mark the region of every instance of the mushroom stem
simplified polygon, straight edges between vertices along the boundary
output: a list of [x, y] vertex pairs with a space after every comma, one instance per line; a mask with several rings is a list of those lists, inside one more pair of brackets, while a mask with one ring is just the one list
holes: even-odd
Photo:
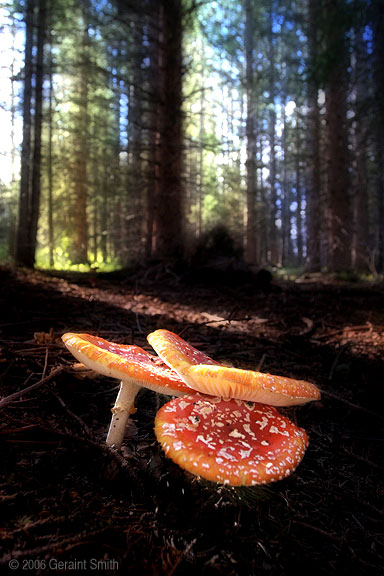
[[122, 380], [120, 384], [120, 389], [113, 408], [112, 409], [112, 417], [106, 441], [107, 445], [120, 449], [122, 444], [127, 423], [131, 412], [134, 405], [134, 401], [141, 386], [133, 382], [128, 382]]

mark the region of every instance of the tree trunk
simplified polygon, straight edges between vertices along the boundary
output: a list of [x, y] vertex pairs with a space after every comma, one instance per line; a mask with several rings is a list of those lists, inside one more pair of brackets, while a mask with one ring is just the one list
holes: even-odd
[[300, 160], [302, 151], [302, 142], [300, 136], [301, 127], [299, 121], [299, 116], [297, 116], [296, 135], [296, 163], [295, 167], [296, 179], [296, 199], [297, 203], [296, 216], [297, 238], [297, 262], [300, 267], [303, 262], [303, 227], [302, 210], [303, 206], [302, 189], [302, 183], [301, 164]]
[[48, 216], [48, 238], [49, 264], [50, 268], [54, 268], [54, 236], [53, 213], [53, 64], [52, 41], [50, 37], [49, 73], [49, 92], [48, 115], [48, 155], [47, 159], [48, 179], [48, 204], [47, 208]]
[[307, 269], [311, 272], [315, 272], [319, 271], [321, 267], [320, 250], [320, 226], [321, 218], [319, 217], [320, 205], [321, 184], [320, 171], [320, 142], [321, 138], [319, 106], [318, 103], [318, 76], [317, 72], [318, 62], [318, 30], [317, 23], [319, 16], [319, 5], [318, 0], [308, 0], [308, 31], [309, 55], [311, 66], [311, 73], [308, 85], [308, 92], [309, 114], [308, 120], [309, 148], [309, 167], [307, 201], [307, 205], [306, 209], [308, 234], [307, 239]]
[[75, 158], [74, 169], [74, 242], [71, 260], [72, 264], [88, 264], [88, 233], [87, 210], [87, 164], [89, 155], [88, 136], [89, 132], [88, 103], [89, 59], [88, 7], [88, 1], [83, 4], [83, 28], [81, 48], [79, 63], [79, 71], [80, 75], [79, 82], [78, 119], [78, 124], [76, 132]]
[[290, 211], [291, 197], [290, 184], [288, 176], [289, 167], [288, 164], [288, 125], [286, 120], [285, 105], [285, 95], [282, 99], [282, 147], [283, 151], [282, 182], [281, 205], [282, 246], [281, 253], [281, 258], [283, 266], [287, 266], [292, 264], [292, 255], [291, 224]]
[[254, 80], [253, 62], [254, 42], [254, 20], [252, 10], [252, 0], [244, 0], [245, 20], [245, 26], [244, 39], [246, 62], [246, 94], [247, 108], [246, 127], [247, 149], [246, 172], [246, 224], [245, 247], [245, 257], [247, 262], [254, 265], [257, 264], [259, 248], [258, 244], [257, 221], [257, 190], [256, 167], [256, 144], [257, 140], [256, 136], [255, 115]]
[[384, 106], [383, 102], [384, 86], [384, 68], [383, 64], [384, 58], [384, 6], [382, 0], [374, 0], [373, 5], [374, 52], [375, 56], [374, 66], [375, 96], [376, 107], [375, 114], [375, 144], [376, 186], [376, 211], [377, 215], [376, 228], [376, 244], [377, 248], [376, 265], [377, 272], [384, 273], [384, 173], [383, 169], [384, 163]]
[[365, 273], [369, 268], [370, 259], [369, 250], [369, 225], [368, 202], [367, 154], [366, 145], [368, 131], [365, 122], [364, 108], [366, 91], [366, 87], [364, 71], [364, 66], [367, 56], [363, 36], [363, 28], [360, 27], [356, 32], [355, 41], [355, 100], [354, 105], [355, 119], [353, 125], [354, 174], [354, 205], [352, 251], [352, 264], [354, 268]]
[[199, 132], [199, 147], [198, 170], [198, 186], [197, 209], [197, 216], [196, 237], [200, 238], [202, 233], [203, 225], [202, 215], [203, 211], [204, 180], [204, 150], [205, 128], [205, 88], [204, 84], [205, 80], [205, 48], [204, 37], [202, 34], [201, 39], [201, 84], [200, 107]]
[[[120, 125], [121, 113], [121, 104], [120, 104], [122, 92], [120, 79], [118, 79], [115, 84], [111, 83], [111, 88], [114, 94], [114, 100], [115, 116], [114, 121], [115, 125], [113, 138], [112, 151], [112, 185], [115, 192], [114, 196], [111, 202], [111, 207], [112, 217], [110, 218], [112, 226], [111, 235], [111, 256], [122, 264], [126, 264], [125, 257], [125, 252], [128, 248], [122, 244], [122, 236], [123, 216], [127, 207], [123, 208], [122, 173], [122, 166], [120, 161], [121, 143]], [[118, 42], [115, 48], [118, 54], [118, 63], [122, 62], [121, 52], [122, 48], [121, 42]]]
[[349, 269], [351, 264], [351, 232], [350, 228], [351, 216], [351, 210], [348, 186], [349, 186], [348, 171], [348, 143], [346, 127], [346, 58], [344, 14], [343, 0], [332, 1], [328, 0], [325, 4], [328, 26], [326, 37], [329, 63], [329, 73], [326, 85], [326, 114], [328, 155], [327, 160], [327, 185], [329, 205], [329, 217], [330, 245], [328, 246], [329, 266], [332, 271], [344, 271]]
[[273, 25], [273, 4], [271, 8], [268, 34], [269, 50], [269, 64], [270, 68], [269, 77], [269, 97], [270, 107], [269, 130], [270, 157], [269, 168], [270, 172], [269, 176], [270, 190], [270, 203], [269, 226], [269, 259], [272, 264], [279, 264], [279, 259], [277, 229], [277, 204], [276, 173], [277, 173], [275, 152], [276, 144], [276, 121], [275, 98], [276, 94], [275, 79], [275, 51]]
[[16, 249], [16, 262], [21, 265], [30, 266], [29, 235], [30, 193], [30, 174], [31, 152], [32, 112], [31, 113], [32, 93], [32, 87], [33, 65], [32, 61], [33, 47], [33, 16], [35, 4], [34, 0], [28, 0], [26, 6], [26, 12], [25, 17], [26, 29], [24, 73], [23, 114], [23, 132], [21, 156], [21, 169], [18, 222]]
[[35, 82], [35, 106], [34, 129], [34, 137], [32, 167], [31, 190], [30, 220], [29, 231], [29, 265], [33, 267], [35, 260], [35, 256], [37, 241], [38, 225], [40, 208], [41, 186], [41, 161], [43, 110], [43, 93], [44, 71], [44, 50], [46, 31], [46, 0], [39, 0], [37, 47]]
[[145, 59], [144, 44], [144, 27], [140, 18], [135, 15], [131, 15], [130, 27], [131, 35], [134, 40], [133, 51], [131, 58], [132, 66], [132, 79], [129, 89], [128, 118], [128, 159], [127, 196], [130, 208], [128, 216], [132, 218], [128, 223], [129, 231], [127, 235], [128, 246], [131, 259], [134, 254], [135, 260], [140, 254], [141, 240], [146, 228], [144, 216], [146, 205], [144, 192], [146, 183], [143, 174], [144, 165], [142, 156], [143, 146], [143, 134], [142, 119], [144, 111], [142, 86], [143, 82], [143, 63]]
[[12, 184], [14, 184], [16, 177], [16, 144], [15, 140], [16, 132], [16, 116], [17, 112], [16, 95], [15, 85], [16, 83], [15, 73], [16, 67], [16, 33], [15, 18], [13, 15], [11, 28], [12, 36], [12, 61], [10, 70], [11, 78], [11, 105], [10, 109], [11, 117], [11, 132], [10, 136], [11, 142], [11, 171], [12, 175], [11, 180]]
[[182, 166], [182, 115], [181, 111], [182, 97], [182, 7], [179, 0], [162, 0], [160, 4], [160, 18], [158, 24], [161, 30], [160, 47], [160, 65], [161, 97], [158, 140], [159, 158], [159, 186], [154, 217], [156, 230], [156, 256], [162, 258], [174, 257], [181, 254], [183, 246], [182, 234], [183, 230], [183, 210], [181, 172]]
[[145, 257], [148, 259], [152, 257], [156, 249], [156, 220], [155, 216], [157, 203], [160, 195], [160, 164], [161, 160], [160, 149], [161, 134], [160, 113], [161, 104], [160, 99], [162, 82], [161, 81], [162, 77], [160, 71], [163, 66], [163, 59], [160, 46], [163, 41], [163, 33], [159, 26], [160, 16], [162, 13], [162, 8], [157, 0], [150, 0], [151, 13], [151, 17], [149, 25], [150, 51], [150, 76], [149, 81], [150, 89], [150, 100], [149, 117], [148, 121], [150, 126], [149, 139], [148, 182], [146, 197], [146, 220], [145, 243]]

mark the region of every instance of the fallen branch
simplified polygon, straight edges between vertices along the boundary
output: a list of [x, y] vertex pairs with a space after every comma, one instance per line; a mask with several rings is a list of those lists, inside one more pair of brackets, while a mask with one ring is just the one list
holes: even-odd
[[58, 367], [53, 369], [48, 376], [44, 377], [40, 380], [32, 385], [28, 387], [18, 391], [4, 398], [0, 402], [0, 409], [3, 408], [12, 402], [29, 393], [41, 387], [50, 381], [63, 371], [63, 366]]

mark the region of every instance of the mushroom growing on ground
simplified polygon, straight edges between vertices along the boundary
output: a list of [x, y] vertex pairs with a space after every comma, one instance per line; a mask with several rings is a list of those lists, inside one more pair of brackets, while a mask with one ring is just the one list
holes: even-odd
[[320, 398], [320, 392], [315, 385], [305, 381], [248, 370], [227, 367], [219, 364], [195, 348], [175, 334], [167, 330], [160, 329], [148, 335], [148, 341], [163, 361], [178, 374], [190, 388], [201, 393], [226, 398], [232, 398], [278, 406], [287, 406], [303, 404]]
[[234, 486], [264, 484], [283, 479], [292, 473], [303, 458], [308, 442], [306, 432], [298, 427], [287, 418], [279, 414], [275, 408], [261, 404], [249, 403], [238, 400], [225, 400], [221, 398], [202, 396], [198, 394], [171, 400], [160, 409], [155, 418], [155, 434], [167, 456], [184, 469], [208, 480]]
[[98, 373], [121, 380], [119, 392], [112, 413], [113, 413], [106, 441], [109, 446], [121, 447], [127, 422], [130, 414], [134, 409], [134, 400], [141, 387], [145, 387], [157, 392], [169, 395], [178, 396], [190, 393], [190, 389], [176, 373], [170, 369], [157, 357], [150, 354], [138, 346], [116, 344], [88, 334], [65, 333], [62, 337], [63, 342], [76, 359]]

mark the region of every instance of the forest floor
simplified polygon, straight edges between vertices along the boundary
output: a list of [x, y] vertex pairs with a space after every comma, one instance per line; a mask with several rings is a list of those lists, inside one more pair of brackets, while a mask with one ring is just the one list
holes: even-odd
[[[59, 572], [143, 575], [280, 575], [297, 573], [326, 574], [382, 574], [384, 563], [383, 461], [384, 341], [384, 285], [344, 284], [308, 278], [294, 283], [273, 280], [271, 285], [237, 281], [193, 282], [161, 267], [144, 274], [60, 275], [0, 268], [0, 397], [6, 397], [48, 377], [43, 385], [0, 408], [1, 471], [0, 476], [0, 572], [44, 574]], [[143, 389], [137, 397], [137, 409], [120, 454], [105, 448], [105, 437], [116, 392], [117, 381], [72, 368], [74, 360], [61, 343], [61, 335], [68, 331], [89, 332], [120, 343], [136, 344], [150, 350], [145, 335], [160, 327], [174, 331], [217, 360], [240, 367], [309, 380], [322, 389], [322, 400], [305, 406], [282, 410], [308, 432], [310, 443], [304, 459], [291, 477], [267, 486], [235, 489], [210, 483], [186, 474], [163, 455], [153, 433], [154, 414], [166, 399]]]

